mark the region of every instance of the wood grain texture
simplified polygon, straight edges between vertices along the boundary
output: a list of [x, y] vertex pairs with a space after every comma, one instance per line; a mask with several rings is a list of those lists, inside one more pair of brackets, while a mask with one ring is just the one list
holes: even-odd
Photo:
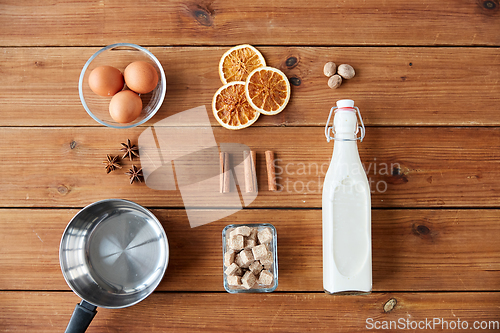
[[498, 1], [488, 7], [486, 1], [436, 1], [401, 2], [393, 0], [382, 2], [374, 0], [365, 2], [349, 1], [344, 2], [320, 1], [281, 0], [272, 2], [256, 1], [250, 3], [242, 1], [153, 1], [112, 0], [99, 2], [79, 0], [61, 2], [48, 0], [36, 2], [11, 0], [2, 2], [0, 9], [0, 23], [3, 28], [0, 33], [1, 46], [26, 46], [105, 45], [124, 40], [142, 45], [228, 45], [246, 42], [261, 45], [428, 45], [500, 45], [500, 38], [494, 29], [499, 23]]
[[[214, 294], [155, 293], [135, 306], [124, 309], [98, 309], [98, 313], [91, 324], [87, 332], [198, 332], [302, 332], [306, 331], [325, 332], [337, 331], [348, 332], [367, 332], [367, 319], [379, 322], [379, 329], [384, 321], [400, 321], [408, 325], [418, 325], [422, 320], [421, 329], [411, 331], [434, 332], [456, 332], [461, 330], [451, 329], [451, 322], [466, 321], [471, 332], [475, 321], [479, 326], [484, 320], [487, 328], [490, 322], [490, 329], [480, 330], [486, 332], [498, 331], [500, 313], [498, 306], [498, 293], [390, 293], [386, 294], [378, 293], [360, 297], [332, 296], [324, 294], [259, 294], [231, 295], [226, 293]], [[70, 292], [1, 292], [0, 297], [0, 320], [3, 332], [62, 332], [66, 326], [75, 305], [80, 300]], [[447, 321], [449, 329], [442, 328], [441, 324], [425, 329], [425, 318], [432, 322], [434, 318]], [[397, 303], [390, 313], [383, 312], [384, 304], [391, 299], [396, 299]]]
[[[373, 210], [372, 215], [373, 262], [373, 288], [377, 291], [479, 291], [500, 289], [500, 245], [497, 239], [500, 228], [498, 223], [499, 210]], [[278, 235], [279, 292], [308, 291], [322, 292], [322, 243], [321, 210], [244, 210], [216, 222], [191, 229], [184, 210], [170, 210], [156, 209], [152, 212], [158, 217], [167, 232], [170, 248], [170, 259], [166, 274], [158, 289], [164, 291], [224, 291], [222, 281], [222, 249], [221, 233], [226, 224], [268, 222], [276, 226]], [[78, 210], [32, 210], [2, 209], [0, 216], [0, 288], [6, 290], [69, 290], [64, 280], [59, 266], [58, 251], [60, 239], [66, 225]]]
[[[500, 198], [498, 162], [500, 158], [500, 133], [497, 128], [369, 128], [364, 142], [358, 145], [371, 185], [373, 207], [498, 207]], [[117, 197], [132, 200], [146, 206], [183, 208], [186, 197], [182, 199], [180, 190], [163, 191], [150, 189], [143, 183], [130, 185], [124, 173], [132, 163], [123, 161], [123, 169], [106, 174], [103, 163], [107, 154], [120, 154], [120, 143], [129, 138], [135, 143], [143, 128], [116, 130], [102, 127], [92, 128], [0, 128], [0, 149], [3, 155], [4, 170], [0, 183], [0, 207], [82, 207], [96, 200]], [[256, 150], [259, 194], [249, 207], [321, 207], [322, 184], [333, 150], [333, 143], [327, 144], [322, 128], [249, 128], [242, 131], [231, 131], [216, 126], [213, 130], [216, 143], [242, 143]], [[264, 154], [265, 149], [275, 151], [278, 192], [265, 191], [267, 179]], [[222, 194], [218, 194], [218, 205], [228, 200]], [[202, 192], [196, 192], [188, 198], [202, 198]], [[203, 170], [198, 169], [192, 176], [202, 176]], [[213, 201], [201, 207], [214, 208]], [[198, 165], [209, 163], [201, 158]]]
[[[500, 124], [500, 84], [500, 59], [496, 48], [458, 48], [296, 47], [259, 47], [270, 66], [281, 68], [296, 86], [292, 85], [291, 101], [285, 110], [276, 116], [262, 116], [253, 126], [324, 126], [330, 109], [339, 98], [352, 98], [360, 108], [367, 126], [421, 126], [425, 125], [464, 126], [491, 126]], [[87, 60], [98, 48], [6, 48], [0, 49], [2, 60], [0, 67], [0, 126], [37, 126], [98, 125], [84, 110], [78, 95], [78, 83], [80, 72]], [[210, 110], [213, 95], [221, 85], [218, 73], [218, 62], [227, 47], [185, 47], [163, 48], [149, 48], [162, 63], [167, 77], [167, 94], [163, 105], [149, 124], [185, 110], [205, 104]], [[331, 90], [327, 85], [327, 79], [323, 74], [323, 65], [328, 61], [351, 64], [356, 69], [356, 77], [344, 83], [339, 89]], [[213, 116], [209, 116], [213, 125], [218, 125]]]
[[[125, 198], [151, 208], [166, 229], [170, 245], [170, 260], [166, 275], [155, 293], [134, 307], [118, 310], [101, 309], [87, 332], [294, 332], [367, 332], [366, 318], [383, 321], [439, 319], [468, 321], [469, 331], [475, 321], [491, 325], [486, 331], [500, 331], [500, 245], [498, 241], [500, 206], [500, 112], [500, 33], [500, 4], [498, 0], [388, 1], [275, 0], [271, 1], [102, 0], [98, 1], [72, 0], [5, 0], [0, 2], [0, 149], [4, 165], [0, 185], [0, 332], [63, 332], [78, 298], [67, 286], [59, 267], [58, 251], [63, 229], [80, 208], [99, 199]], [[191, 228], [180, 189], [168, 191], [153, 190], [142, 184], [129, 185], [125, 172], [133, 163], [123, 162], [123, 169], [106, 175], [102, 162], [107, 154], [120, 155], [120, 143], [129, 138], [136, 144], [138, 136], [156, 122], [202, 104], [207, 107], [216, 143], [242, 143], [257, 151], [258, 197], [245, 209], [207, 225]], [[323, 130], [329, 109], [341, 98], [354, 98], [367, 126], [367, 137], [358, 147], [372, 188], [373, 294], [351, 297], [327, 296], [322, 291], [321, 186], [334, 146], [325, 142]], [[84, 110], [78, 96], [78, 76], [87, 59], [102, 46], [124, 41], [148, 47], [162, 63], [168, 78], [166, 100], [156, 116], [138, 129], [115, 130], [99, 126]], [[219, 59], [229, 46], [250, 42], [262, 52], [268, 65], [282, 69], [292, 82], [292, 97], [286, 110], [274, 117], [261, 117], [253, 127], [235, 132], [222, 129], [211, 115], [212, 94], [221, 86], [217, 70]], [[273, 222], [278, 232], [279, 286], [272, 294], [230, 295], [223, 290], [221, 232], [228, 223]], [[328, 61], [353, 65], [357, 75], [336, 90], [328, 89], [322, 66]], [[275, 151], [279, 192], [267, 192], [264, 150]], [[208, 206], [225, 206], [228, 200], [221, 195], [209, 199]], [[174, 162], [177, 183], [182, 179], [179, 165]], [[182, 125], [198, 128], [207, 124], [196, 121]], [[458, 332], [460, 328], [444, 329], [439, 325], [433, 331]], [[218, 210], [197, 210], [199, 214], [214, 215]], [[202, 171], [187, 174], [196, 179]]]

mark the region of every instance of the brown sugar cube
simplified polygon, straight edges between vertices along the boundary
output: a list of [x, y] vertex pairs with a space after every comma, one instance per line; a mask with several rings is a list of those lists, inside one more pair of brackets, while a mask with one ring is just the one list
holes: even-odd
[[273, 235], [271, 229], [266, 227], [258, 232], [258, 239], [260, 244], [267, 244], [271, 242], [273, 238]]
[[256, 246], [257, 244], [256, 245], [256, 240], [250, 239], [246, 239], [245, 242], [245, 249], [249, 250], [250, 249]]
[[248, 235], [248, 239], [254, 240], [257, 241], [257, 237], [258, 231], [256, 228], [252, 228], [249, 237]]
[[247, 226], [242, 226], [235, 228], [232, 232], [231, 230], [230, 236], [233, 237], [237, 235], [241, 235], [246, 237], [250, 235], [252, 228], [251, 228]]
[[240, 252], [239, 255], [243, 264], [242, 268], [243, 267], [248, 268], [254, 261], [255, 260], [251, 250], [244, 250]]
[[267, 257], [263, 259], [260, 259], [260, 263], [264, 266], [265, 269], [270, 269], [272, 267], [273, 261], [273, 256], [271, 252], [268, 252]]
[[253, 273], [249, 271], [247, 271], [241, 279], [242, 285], [243, 287], [247, 289], [251, 289], [255, 284], [257, 281], [257, 279]]
[[241, 268], [248, 268], [248, 267], [251, 262], [247, 264], [246, 264], [241, 256], [241, 252], [237, 254], [236, 253], [235, 259], [235, 263]]
[[262, 244], [252, 248], [252, 252], [255, 259], [256, 260], [258, 260], [265, 259], [269, 253], [267, 248], [266, 245]]
[[263, 267], [260, 263], [259, 261], [254, 261], [249, 267], [249, 269], [253, 274], [257, 276], [261, 271], [262, 271]]
[[224, 264], [227, 268], [228, 267], [233, 263], [234, 263], [235, 257], [235, 251], [231, 249], [229, 249], [224, 255]]
[[244, 247], [244, 237], [241, 235], [234, 235], [236, 236], [232, 236], [229, 241], [229, 247], [234, 250], [237, 251], [242, 250]]
[[273, 284], [274, 278], [273, 274], [269, 271], [268, 270], [264, 270], [260, 273], [258, 283], [261, 285], [269, 286], [269, 285]]
[[239, 252], [238, 254], [236, 254], [234, 263], [235, 262], [239, 267], [244, 268], [243, 266], [243, 262], [241, 258]]
[[228, 285], [233, 286], [241, 286], [241, 277], [236, 275], [232, 275], [234, 276], [227, 276], [227, 281]]
[[236, 263], [232, 263], [225, 271], [225, 273], [227, 276], [236, 275], [241, 275], [242, 273], [242, 272], [240, 268]]

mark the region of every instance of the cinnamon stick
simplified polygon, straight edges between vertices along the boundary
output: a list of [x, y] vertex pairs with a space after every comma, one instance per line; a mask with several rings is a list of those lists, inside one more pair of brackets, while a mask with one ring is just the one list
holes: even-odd
[[229, 171], [229, 154], [226, 152], [220, 152], [220, 192], [222, 193], [226, 193], [230, 192], [230, 175], [228, 171]]
[[248, 193], [257, 191], [256, 170], [256, 155], [255, 151], [243, 151], [244, 159], [244, 164], [245, 184], [246, 192]]
[[269, 191], [276, 191], [277, 189], [276, 182], [276, 178], [274, 162], [274, 152], [272, 151], [267, 151], [265, 152], [266, 158], [266, 166], [268, 178], [268, 187]]
[[252, 150], [251, 153], [252, 169], [253, 181], [253, 186], [254, 192], [257, 192], [258, 190], [256, 168], [256, 152]]
[[224, 185], [224, 152], [220, 152], [220, 193], [223, 193]]

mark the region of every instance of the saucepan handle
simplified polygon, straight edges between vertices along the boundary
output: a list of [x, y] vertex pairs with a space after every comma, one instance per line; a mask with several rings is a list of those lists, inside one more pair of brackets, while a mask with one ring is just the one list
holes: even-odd
[[74, 310], [65, 332], [66, 333], [81, 333], [85, 332], [88, 327], [93, 319], [97, 312], [97, 307], [89, 303], [84, 300], [82, 300], [80, 304], [77, 304]]

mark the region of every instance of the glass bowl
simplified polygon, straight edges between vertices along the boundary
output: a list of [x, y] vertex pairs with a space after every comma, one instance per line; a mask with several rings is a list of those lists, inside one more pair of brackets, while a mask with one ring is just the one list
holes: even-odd
[[[163, 102], [166, 92], [166, 77], [163, 68], [157, 58], [148, 50], [138, 45], [127, 43], [118, 43], [104, 47], [91, 56], [82, 69], [79, 81], [79, 95], [84, 108], [90, 116], [100, 124], [113, 128], [131, 128], [142, 124], [151, 119], [161, 106]], [[152, 92], [145, 94], [139, 94], [143, 103], [143, 108], [139, 117], [132, 122], [124, 124], [114, 121], [109, 114], [109, 103], [112, 97], [105, 97], [95, 94], [90, 88], [88, 84], [88, 78], [93, 69], [99, 66], [107, 65], [112, 66], [120, 70], [122, 74], [127, 65], [135, 61], [144, 61], [150, 63], [157, 71], [159, 80], [157, 85]]]
[[[277, 233], [275, 228], [272, 224], [264, 223], [259, 224], [234, 224], [228, 225], [222, 230], [223, 252], [223, 282], [225, 290], [230, 293], [257, 293], [272, 292], [278, 287], [278, 268], [277, 245]], [[251, 228], [255, 228], [260, 231], [266, 228], [270, 229], [272, 233], [272, 239], [268, 246], [268, 251], [270, 251], [272, 255], [273, 261], [271, 266], [268, 270], [273, 274], [273, 281], [271, 285], [264, 286], [257, 283], [250, 289], [246, 289], [241, 286], [235, 286], [229, 285], [225, 271], [227, 268], [224, 263], [224, 255], [229, 249], [228, 240], [229, 242], [230, 234], [236, 227], [247, 226]]]

